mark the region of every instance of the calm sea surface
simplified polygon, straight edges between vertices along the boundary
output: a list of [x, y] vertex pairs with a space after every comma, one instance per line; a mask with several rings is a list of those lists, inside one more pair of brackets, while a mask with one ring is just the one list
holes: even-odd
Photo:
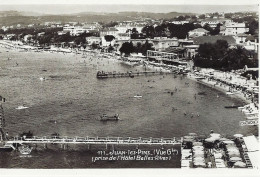
[[[125, 71], [145, 70], [140, 66], [134, 68], [114, 60], [97, 58], [92, 56], [91, 59], [82, 58], [83, 55], [47, 53], [21, 52], [0, 48], [0, 94], [8, 100], [3, 105], [5, 113], [6, 125], [5, 130], [9, 132], [9, 136], [15, 136], [25, 131], [29, 131], [38, 136], [49, 136], [55, 132], [63, 136], [103, 136], [140, 137], [180, 137], [192, 132], [202, 135], [208, 135], [211, 129], [225, 136], [231, 136], [236, 133], [249, 134], [258, 134], [257, 126], [239, 126], [239, 121], [245, 120], [244, 115], [236, 109], [225, 109], [224, 106], [233, 104], [240, 105], [242, 101], [206, 86], [188, 79], [183, 76], [174, 77], [173, 75], [157, 76], [144, 76], [132, 78], [114, 78], [97, 80], [96, 75], [97, 70], [127, 72]], [[106, 162], [92, 163], [90, 159], [96, 154], [94, 146], [93, 150], [74, 150], [62, 151], [50, 149], [32, 152], [32, 157], [20, 157], [19, 152], [1, 153], [0, 158], [0, 167], [9, 168], [53, 168], [124, 167], [180, 167], [179, 157], [174, 159], [171, 163], [165, 162]], [[102, 122], [97, 119], [102, 114], [120, 114], [121, 121], [116, 122]], [[20, 105], [28, 106], [28, 109], [19, 110], [14, 109]], [[141, 99], [134, 98], [136, 94], [142, 95]], [[41, 81], [39, 77], [45, 77], [46, 81]], [[199, 92], [206, 92], [202, 95], [198, 95]], [[173, 96], [169, 92], [174, 92]]]

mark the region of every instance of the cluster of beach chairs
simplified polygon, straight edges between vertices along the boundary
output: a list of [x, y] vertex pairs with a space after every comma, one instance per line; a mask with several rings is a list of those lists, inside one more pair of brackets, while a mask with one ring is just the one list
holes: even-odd
[[251, 120], [252, 119], [258, 119], [259, 114], [258, 107], [254, 104], [256, 103], [251, 103], [242, 107], [238, 107], [239, 110], [245, 114], [247, 119]]

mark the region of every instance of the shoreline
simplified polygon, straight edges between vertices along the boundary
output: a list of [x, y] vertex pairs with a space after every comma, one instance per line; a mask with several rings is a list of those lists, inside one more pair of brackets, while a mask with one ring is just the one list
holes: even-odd
[[[197, 82], [207, 86], [211, 88], [215, 89], [223, 93], [225, 93], [229, 91], [228, 86], [224, 87], [224, 86], [217, 85], [213, 85], [217, 83], [215, 82], [216, 83], [210, 82], [205, 79], [198, 80], [194, 78], [191, 74], [188, 74], [187, 77], [189, 79]], [[234, 97], [241, 100], [242, 101], [246, 103], [244, 104], [250, 104], [251, 102], [251, 101], [245, 98], [242, 94], [243, 93], [236, 93], [238, 94], [233, 94], [232, 97]]]
[[[79, 59], [79, 61], [85, 61], [85, 59], [92, 59], [92, 57], [98, 57], [95, 59], [99, 60], [105, 53], [101, 53], [94, 50], [92, 51], [87, 51], [89, 50], [79, 52], [84, 52], [82, 53], [78, 53], [79, 51], [75, 50], [75, 49], [68, 53], [63, 51], [41, 50], [40, 52], [54, 53], [64, 55], [69, 54], [80, 55], [84, 56], [84, 60], [83, 58]], [[224, 93], [229, 91], [229, 86], [223, 84], [223, 86], [220, 86], [220, 84], [215, 84], [218, 82], [216, 81], [209, 81], [208, 78], [198, 80], [196, 79], [194, 74], [193, 73], [189, 72], [186, 78], [190, 79], [197, 82], [205, 85], [211, 88], [215, 89]], [[34, 53], [39, 51], [32, 50], [28, 48], [27, 49], [23, 48], [15, 43], [15, 42], [3, 40], [5, 42], [3, 43], [0, 42], [0, 47], [4, 49], [8, 49], [13, 50], [21, 49], [25, 52], [32, 52]], [[168, 72], [172, 72], [171, 71], [158, 66], [150, 65], [146, 65], [146, 69], [154, 71]], [[238, 93], [232, 94], [232, 97], [236, 97], [236, 98], [241, 100], [247, 104], [252, 103], [251, 101], [243, 96], [243, 93], [239, 91]], [[111, 56], [113, 58], [107, 58], [108, 60], [112, 60], [118, 62], [123, 62], [123, 61], [118, 59]], [[140, 66], [145, 67], [140, 64], [139, 65], [133, 66], [132, 67]], [[26, 46], [28, 45], [24, 45], [22, 46]], [[30, 47], [32, 46], [27, 46]]]

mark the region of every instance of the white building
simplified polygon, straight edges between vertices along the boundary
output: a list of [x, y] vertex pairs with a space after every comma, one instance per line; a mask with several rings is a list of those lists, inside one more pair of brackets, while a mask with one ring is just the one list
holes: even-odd
[[190, 37], [193, 36], [191, 37], [205, 36], [210, 32], [202, 28], [198, 28], [193, 30], [192, 30], [188, 32], [189, 37]]
[[86, 40], [89, 45], [92, 45], [93, 43], [97, 45], [100, 45], [101, 41], [101, 38], [99, 37], [93, 36], [89, 36], [91, 37], [86, 37]]
[[100, 30], [100, 37], [102, 37], [108, 35], [113, 35], [114, 37], [118, 37], [117, 36], [119, 32], [116, 28], [112, 27], [110, 28], [105, 28]]
[[131, 38], [129, 33], [118, 33], [117, 38], [115, 39], [120, 40], [130, 40], [130, 38]]
[[225, 35], [232, 35], [234, 36], [240, 33], [245, 33], [249, 31], [249, 28], [246, 28], [246, 27], [245, 23], [238, 23], [232, 22], [230, 23], [226, 23], [225, 25], [226, 27], [224, 36]]
[[222, 22], [218, 21], [220, 20], [214, 19], [207, 20], [209, 19], [201, 21], [201, 25], [202, 27], [206, 25], [207, 23], [211, 28], [215, 29], [213, 28], [216, 28], [219, 23], [222, 24]]
[[10, 28], [8, 27], [4, 26], [1, 28], [3, 31], [6, 31]]
[[182, 25], [190, 22], [188, 21], [172, 21], [171, 23], [178, 25]]
[[24, 41], [26, 41], [26, 42], [30, 40], [33, 36], [29, 34], [24, 36]]
[[118, 24], [120, 25], [116, 25], [115, 27], [118, 31], [120, 33], [125, 33], [129, 30], [132, 30], [133, 28], [137, 28], [135, 29], [139, 32], [137, 33], [141, 33], [142, 29], [143, 29], [144, 25], [136, 24]]
[[156, 50], [161, 51], [159, 50], [163, 50], [170, 47], [177, 47], [179, 44], [178, 39], [176, 38], [159, 37], [157, 37], [153, 38], [155, 39], [151, 39], [151, 43], [152, 42], [155, 49]]
[[70, 35], [75, 36], [79, 35], [85, 32], [88, 32], [88, 30], [83, 28], [84, 27], [78, 26], [73, 26], [65, 25], [63, 28], [63, 32], [68, 33], [66, 32], [70, 32]]
[[187, 45], [183, 47], [186, 49], [185, 52], [185, 56], [188, 58], [194, 58], [195, 56], [198, 52], [199, 45]]

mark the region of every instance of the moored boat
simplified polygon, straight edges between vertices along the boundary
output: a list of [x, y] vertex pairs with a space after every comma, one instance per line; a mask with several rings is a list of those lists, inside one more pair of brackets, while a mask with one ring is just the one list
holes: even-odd
[[114, 121], [120, 120], [119, 119], [119, 114], [115, 114], [114, 116], [109, 116], [105, 114], [104, 113], [101, 117], [100, 115], [100, 121], [111, 121], [109, 120]]
[[232, 105], [230, 106], [225, 106], [225, 108], [238, 108], [242, 106], [237, 105]]

